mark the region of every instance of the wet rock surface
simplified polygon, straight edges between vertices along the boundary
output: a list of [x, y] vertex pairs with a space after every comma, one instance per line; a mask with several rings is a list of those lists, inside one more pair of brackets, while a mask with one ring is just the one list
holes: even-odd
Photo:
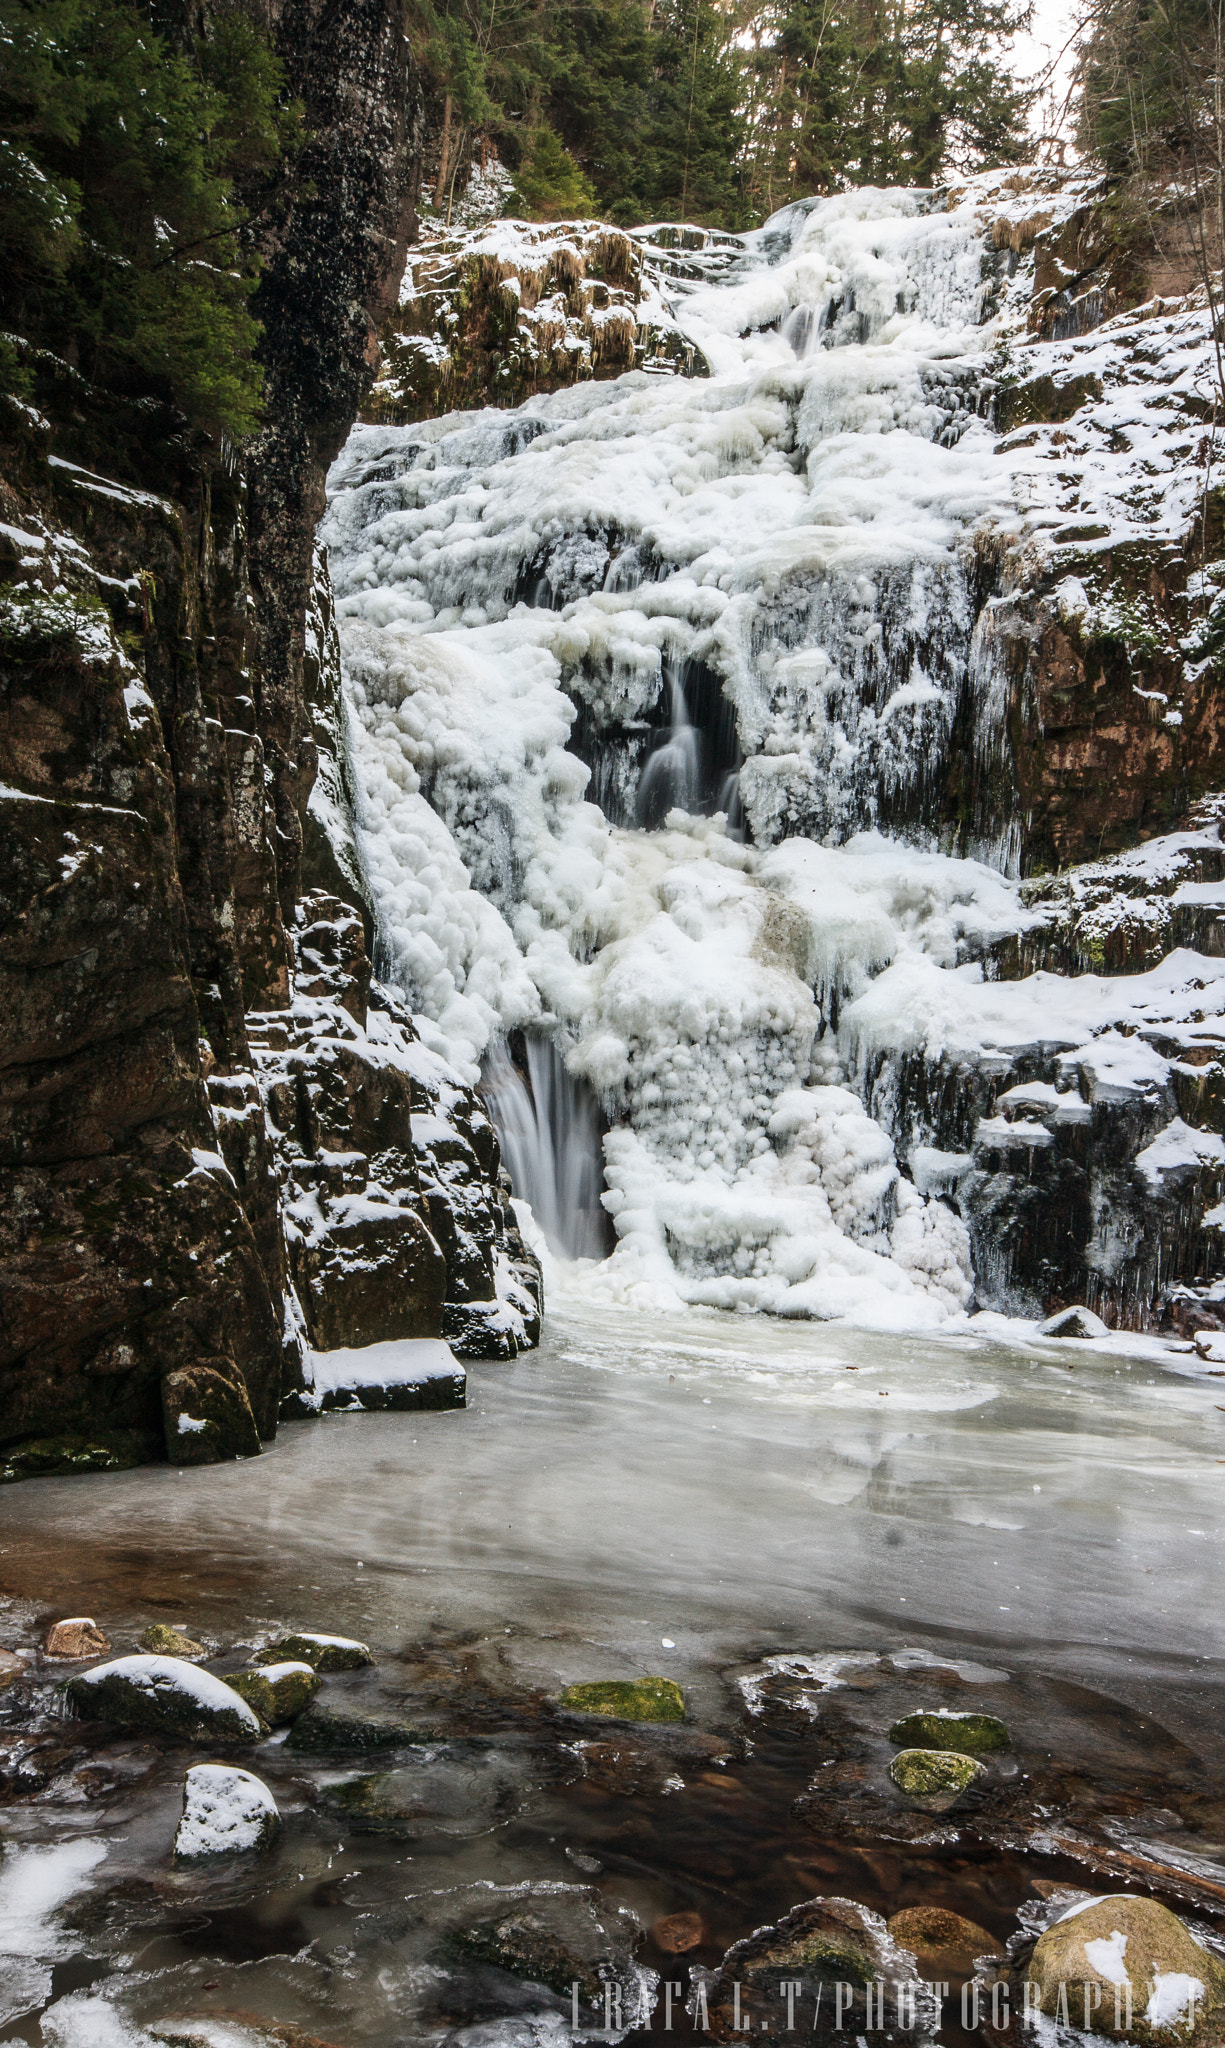
[[[309, 1676], [320, 1689], [308, 1713], [395, 1732], [395, 1746], [372, 1753], [269, 1742], [260, 1729], [203, 1770], [211, 1850], [183, 1848], [184, 1778], [202, 1779], [198, 1748], [182, 1727], [54, 1719], [61, 1673], [30, 1659], [27, 1677], [0, 1695], [0, 1802], [15, 1879], [32, 1842], [64, 1844], [65, 1927], [95, 1973], [84, 1992], [60, 1988], [44, 2036], [75, 2048], [73, 1997], [101, 1998], [146, 2039], [269, 2041], [362, 2044], [395, 2025], [426, 2041], [474, 2037], [541, 2048], [568, 2027], [577, 1984], [581, 2031], [650, 2029], [692, 2031], [704, 2000], [713, 2036], [787, 2032], [786, 1983], [803, 2032], [866, 2031], [868, 1987], [885, 1978], [884, 2031], [894, 2030], [896, 1985], [927, 1976], [948, 1982], [947, 2028], [981, 1957], [1020, 1994], [1040, 1937], [1065, 1906], [1129, 1884], [1113, 1917], [1141, 1911], [1146, 1891], [1191, 1927], [1205, 1985], [1216, 1984], [1225, 1890], [1204, 1850], [1220, 1838], [1225, 1802], [1212, 1771], [1162, 1727], [1084, 1687], [930, 1653], [785, 1654], [730, 1672], [685, 1724], [621, 1724], [596, 1741], [539, 1681], [540, 1644], [438, 1631], [392, 1650], [376, 1641], [374, 1665]], [[986, 1760], [987, 1786], [944, 1815], [913, 1811], [887, 1777], [895, 1725], [941, 1706], [977, 1716], [1006, 1703], [1011, 1748]], [[917, 2036], [930, 2039], [941, 2019], [935, 2000], [917, 1991]], [[156, 1968], [125, 1964], [137, 1927]], [[601, 1771], [599, 1750], [625, 1752], [633, 1768]], [[1190, 1950], [1171, 1946], [1160, 1974], [1178, 1974]], [[243, 1645], [208, 1660], [223, 1672]]]
[[[481, 1110], [474, 1095], [457, 1121], [470, 1183], [454, 1203], [489, 1286], [439, 1241], [450, 1211], [441, 1192], [432, 1226], [418, 1178], [410, 1122], [411, 1075], [391, 1040], [412, 1036], [397, 1014], [376, 1053], [365, 1030], [370, 969], [339, 748], [338, 666], [327, 567], [313, 545], [327, 470], [374, 375], [374, 332], [394, 302], [411, 222], [417, 115], [414, 64], [397, 9], [383, 1], [339, 11], [278, 0], [267, 17], [304, 123], [304, 145], [278, 184], [257, 300], [267, 401], [264, 428], [238, 451], [191, 437], [161, 401], [94, 390], [48, 351], [38, 357], [32, 406], [5, 399], [0, 420], [0, 581], [10, 593], [0, 643], [0, 1076], [1, 1478], [117, 1469], [159, 1457], [189, 1465], [253, 1456], [275, 1432], [281, 1398], [303, 1385], [308, 1349], [439, 1330], [446, 1303], [491, 1305], [463, 1316], [465, 1339], [513, 1353], [539, 1309], [498, 1308], [491, 1276], [506, 1239], [496, 1147], [468, 1144]], [[283, 1072], [269, 1072], [270, 1016], [285, 1019]], [[538, 1298], [540, 1274], [521, 1245], [516, 1256]]]

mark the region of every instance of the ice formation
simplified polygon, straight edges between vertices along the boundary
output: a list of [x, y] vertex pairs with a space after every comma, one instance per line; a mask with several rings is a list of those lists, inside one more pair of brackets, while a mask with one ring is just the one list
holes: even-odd
[[[996, 176], [949, 195], [864, 190], [791, 208], [673, 296], [671, 311], [712, 367], [706, 379], [629, 376], [532, 400], [524, 407], [355, 431], [334, 470], [325, 528], [341, 623], [360, 850], [378, 922], [379, 971], [409, 992], [425, 1040], [474, 1079], [484, 1062], [520, 1194], [534, 1194], [555, 1249], [597, 1253], [599, 1241], [560, 1220], [590, 1204], [582, 1174], [601, 1171], [617, 1249], [582, 1284], [638, 1305], [688, 1302], [912, 1328], [960, 1318], [973, 1296], [968, 1230], [945, 1199], [974, 1161], [898, 1105], [906, 1059], [1007, 1062], [1008, 1048], [1059, 1041], [1063, 1066], [982, 1118], [984, 1145], [1030, 1157], [1113, 1089], [1143, 1093], [1164, 1063], [1135, 1023], [1191, 1017], [1195, 976], [1225, 967], [1177, 953], [1142, 977], [984, 979], [987, 949], [1031, 922], [1013, 880], [1014, 822], [982, 799], [958, 857], [936, 851], [930, 799], [968, 702], [976, 761], [998, 757], [1004, 702], [988, 564], [1005, 547], [1041, 550], [1067, 519], [1066, 478], [1022, 436], [998, 441], [985, 395], [1017, 322], [990, 227], [1035, 205]], [[1080, 459], [1079, 509], [1121, 536], [1144, 529], [1138, 463], [1174, 508], [1197, 487], [1155, 420], [1127, 393], [1096, 411]], [[1205, 317], [1189, 310], [1163, 323], [1162, 382], [1188, 384], [1204, 357]], [[1049, 344], [1049, 370], [1109, 378], [1122, 346], [1118, 321], [1073, 344]], [[531, 1130], [543, 1097], [505, 1057], [515, 1033], [562, 1065], [552, 1132]], [[1154, 1174], [1198, 1139], [1168, 1133], [1145, 1158]], [[1078, 581], [1060, 600], [1083, 611], [1098, 602]], [[1049, 214], [1076, 202], [1071, 184], [1042, 201]]]

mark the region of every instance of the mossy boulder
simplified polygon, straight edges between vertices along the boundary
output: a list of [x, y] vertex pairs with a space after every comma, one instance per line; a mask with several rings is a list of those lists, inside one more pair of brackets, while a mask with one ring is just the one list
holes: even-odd
[[139, 1639], [142, 1650], [150, 1653], [177, 1657], [190, 1660], [207, 1655], [205, 1646], [195, 1641], [179, 1630], [165, 1623], [154, 1623], [145, 1630]]
[[476, 1911], [467, 1908], [446, 1939], [442, 1952], [448, 1961], [477, 1962], [553, 1992], [569, 2006], [573, 1984], [578, 1984], [581, 2007], [602, 2017], [606, 1983], [620, 1987], [624, 2022], [631, 2028], [645, 2026], [651, 2014], [642, 1975], [634, 1966], [633, 1953], [641, 1932], [625, 1915], [605, 1910], [585, 1885], [520, 1885], [482, 1904], [479, 1893], [472, 1894]]
[[1037, 1988], [1041, 2011], [1068, 2024], [1107, 2034], [1126, 2033], [1129, 2039], [1160, 2048], [1204, 2048], [1225, 2038], [1225, 1964], [1199, 1944], [1174, 1914], [1154, 1900], [1123, 1895], [1096, 1899], [1081, 1907], [1074, 1907], [1039, 1938], [1027, 1971], [1027, 1983]]
[[130, 1469], [157, 1456], [161, 1439], [151, 1433], [134, 1430], [115, 1430], [86, 1434], [70, 1434], [34, 1438], [8, 1446], [0, 1457], [0, 1485], [32, 1477]]
[[996, 1754], [1010, 1747], [1009, 1730], [1003, 1721], [987, 1713], [915, 1712], [896, 1722], [889, 1730], [889, 1739], [896, 1745], [907, 1748], [928, 1748], [974, 1756]]
[[251, 1662], [260, 1667], [287, 1661], [304, 1662], [317, 1672], [328, 1673], [357, 1669], [374, 1664], [375, 1659], [369, 1647], [360, 1641], [321, 1633], [301, 1631], [283, 1635], [256, 1653]]
[[308, 1663], [298, 1661], [289, 1661], [230, 1676], [227, 1682], [269, 1726], [277, 1726], [294, 1720], [308, 1708], [320, 1687], [321, 1679]]
[[193, 1741], [236, 1742], [258, 1740], [265, 1730], [261, 1719], [227, 1682], [180, 1658], [135, 1654], [103, 1664], [66, 1682], [65, 1696], [70, 1709], [83, 1718], [107, 1721], [119, 1726], [153, 1731]]
[[959, 1752], [913, 1747], [899, 1752], [890, 1763], [889, 1774], [894, 1784], [908, 1796], [923, 1799], [950, 1799], [958, 1796], [987, 1775], [984, 1766], [969, 1755]]
[[560, 1695], [560, 1705], [569, 1711], [638, 1722], [679, 1722], [685, 1719], [684, 1696], [680, 1686], [672, 1680], [655, 1675], [635, 1680], [612, 1680], [585, 1682], [566, 1687]]
[[[795, 2016], [812, 2040], [842, 2042], [865, 2032], [870, 2023], [867, 1988], [883, 1977], [890, 1984], [916, 1984], [914, 2023], [909, 2029], [897, 2026], [897, 2004], [892, 1995], [886, 2004], [883, 2027], [873, 2023], [872, 2039], [876, 2044], [909, 2041], [935, 2034], [939, 2013], [935, 1997], [920, 1983], [916, 1957], [897, 1943], [881, 1917], [856, 1901], [819, 1897], [795, 1908], [775, 1925], [758, 1930], [728, 1950], [707, 1987], [710, 2033], [716, 2042], [729, 2042], [780, 2029], [779, 1984], [796, 1983]], [[837, 2004], [834, 1987], [844, 1987]]]

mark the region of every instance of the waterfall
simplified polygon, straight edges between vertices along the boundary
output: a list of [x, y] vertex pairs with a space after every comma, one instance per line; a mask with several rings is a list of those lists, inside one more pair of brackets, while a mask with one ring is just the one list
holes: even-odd
[[649, 757], [642, 771], [637, 794], [637, 822], [646, 830], [659, 826], [673, 807], [688, 812], [694, 808], [698, 797], [702, 770], [702, 743], [689, 715], [682, 676], [674, 664], [664, 664], [664, 674], [669, 693], [670, 718], [666, 739]]
[[485, 1055], [481, 1090], [500, 1139], [503, 1158], [517, 1196], [527, 1201], [552, 1251], [564, 1258], [603, 1258], [611, 1247], [611, 1226], [599, 1200], [603, 1184], [603, 1154], [600, 1110], [591, 1088], [567, 1071], [560, 1050], [552, 1040], [528, 1035], [517, 1041], [523, 1066], [516, 1064], [505, 1041], [497, 1041]]

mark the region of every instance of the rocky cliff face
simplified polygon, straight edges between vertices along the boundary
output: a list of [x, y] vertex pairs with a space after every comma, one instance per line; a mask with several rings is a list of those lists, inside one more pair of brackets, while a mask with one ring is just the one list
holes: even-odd
[[[0, 1426], [8, 1473], [120, 1463], [163, 1455], [193, 1461], [256, 1451], [309, 1369], [305, 1338], [321, 1349], [450, 1329], [471, 1348], [507, 1355], [533, 1326], [539, 1279], [504, 1207], [496, 1144], [475, 1096], [432, 1071], [394, 997], [371, 999], [360, 875], [344, 840], [335, 639], [314, 539], [326, 472], [371, 381], [377, 331], [399, 283], [410, 224], [415, 100], [408, 47], [395, 0], [363, 0], [339, 10], [305, 0], [268, 13], [310, 133], [269, 238], [259, 300], [268, 399], [264, 431], [241, 451], [191, 444], [170, 413], [93, 390], [61, 360], [39, 357], [34, 405], [6, 404], [0, 446]], [[432, 1148], [417, 1159], [413, 1113], [431, 1118]], [[320, 736], [331, 749], [313, 810]], [[446, 1173], [439, 1168], [439, 1120], [451, 1134]]]

